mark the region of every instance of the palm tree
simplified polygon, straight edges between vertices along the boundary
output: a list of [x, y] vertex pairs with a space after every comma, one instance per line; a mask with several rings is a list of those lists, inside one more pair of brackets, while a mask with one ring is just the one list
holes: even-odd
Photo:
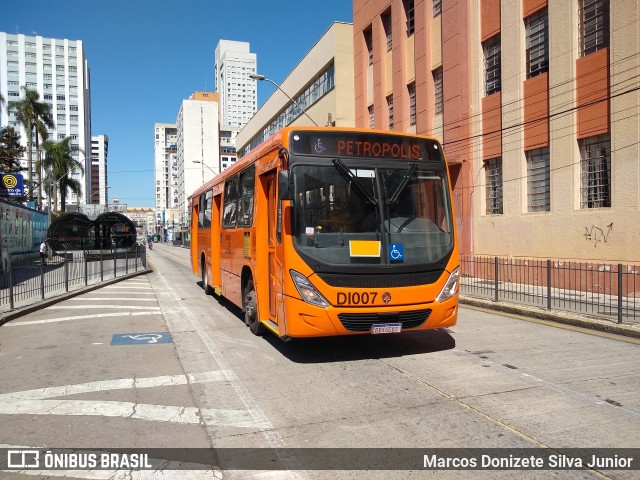
[[[29, 186], [29, 199], [33, 201], [33, 188], [34, 184], [32, 176], [33, 172], [32, 137], [34, 128], [41, 122], [46, 127], [53, 128], [54, 126], [50, 105], [44, 102], [40, 102], [40, 97], [38, 92], [22, 86], [24, 97], [20, 100], [8, 102], [8, 109], [16, 111], [16, 118], [24, 127], [27, 137], [28, 180]], [[38, 144], [38, 135], [36, 135], [36, 141]]]
[[75, 179], [69, 177], [73, 173], [77, 171], [83, 173], [84, 169], [82, 163], [74, 158], [74, 154], [79, 153], [83, 153], [79, 147], [70, 143], [72, 138], [68, 137], [58, 142], [46, 140], [42, 146], [46, 153], [44, 160], [38, 162], [37, 168], [39, 169], [43, 167], [47, 173], [46, 182], [50, 196], [54, 201], [54, 210], [57, 210], [57, 205], [58, 191], [60, 192], [61, 206], [61, 210], [64, 211], [66, 206], [66, 198], [68, 190], [79, 196], [82, 192], [82, 183]]

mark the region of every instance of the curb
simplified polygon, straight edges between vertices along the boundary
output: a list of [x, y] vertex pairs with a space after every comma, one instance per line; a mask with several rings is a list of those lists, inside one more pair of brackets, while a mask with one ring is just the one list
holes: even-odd
[[85, 286], [69, 292], [39, 301], [33, 304], [22, 307], [0, 315], [0, 326], [14, 319], [33, 312], [74, 297], [124, 280], [147, 274], [152, 273], [154, 269], [146, 268], [148, 269], [128, 274], [101, 282], [93, 285]]
[[640, 325], [632, 324], [620, 324], [609, 321], [568, 312], [552, 311], [543, 310], [539, 308], [515, 304], [499, 302], [471, 297], [466, 297], [460, 296], [459, 301], [460, 305], [482, 308], [490, 311], [494, 313], [504, 313], [527, 316], [531, 318], [550, 321], [554, 322], [612, 334], [636, 338], [640, 338]]

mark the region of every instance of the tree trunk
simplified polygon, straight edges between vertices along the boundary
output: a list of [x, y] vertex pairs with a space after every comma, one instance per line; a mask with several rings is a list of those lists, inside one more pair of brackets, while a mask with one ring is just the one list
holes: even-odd
[[36, 129], [36, 147], [37, 161], [36, 161], [38, 168], [38, 179], [39, 183], [38, 188], [38, 206], [41, 211], [42, 209], [42, 165], [40, 160], [40, 156], [39, 135]]
[[33, 174], [32, 170], [33, 166], [32, 149], [32, 134], [33, 128], [31, 122], [29, 121], [25, 129], [27, 134], [27, 151], [28, 171], [29, 191], [29, 195], [28, 197], [29, 201], [33, 201], [34, 198], [33, 193]]

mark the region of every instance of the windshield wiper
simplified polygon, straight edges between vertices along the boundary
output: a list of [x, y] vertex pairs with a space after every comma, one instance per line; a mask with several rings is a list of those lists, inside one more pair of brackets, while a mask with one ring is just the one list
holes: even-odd
[[389, 206], [396, 203], [401, 193], [408, 184], [416, 169], [418, 164], [416, 162], [412, 162], [407, 172], [403, 178], [401, 182], [390, 197], [389, 196], [387, 202]]
[[358, 179], [348, 167], [338, 158], [337, 158], [332, 161], [336, 169], [346, 180], [352, 184], [356, 191], [363, 199], [367, 203], [375, 206], [379, 205], [377, 201], [363, 186]]

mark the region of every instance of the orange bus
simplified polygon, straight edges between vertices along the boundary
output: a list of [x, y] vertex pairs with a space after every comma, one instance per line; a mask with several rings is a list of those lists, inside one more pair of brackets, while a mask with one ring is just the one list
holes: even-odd
[[327, 127], [285, 127], [193, 193], [191, 200], [191, 266], [208, 294], [211, 290], [240, 307], [251, 332], [259, 336], [269, 330], [282, 338], [403, 332], [447, 327], [457, 323], [459, 259], [448, 170], [441, 146], [435, 138], [382, 131]]

